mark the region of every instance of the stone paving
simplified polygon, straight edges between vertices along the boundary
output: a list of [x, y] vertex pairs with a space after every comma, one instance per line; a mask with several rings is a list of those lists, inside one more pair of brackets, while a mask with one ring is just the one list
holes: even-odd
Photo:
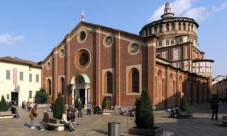
[[[35, 136], [47, 136], [56, 135], [63, 136], [67, 135], [86, 136], [108, 136], [108, 122], [119, 122], [121, 126], [120, 130], [122, 136], [129, 136], [128, 129], [135, 126], [134, 121], [134, 117], [120, 115], [115, 112], [110, 115], [97, 115], [93, 114], [89, 116], [88, 115], [84, 115], [76, 120], [81, 124], [76, 127], [74, 132], [70, 132], [64, 131], [60, 132], [47, 130], [41, 131], [38, 129], [39, 123], [42, 119], [42, 115], [43, 107], [38, 109], [39, 114], [35, 121], [35, 125], [37, 128], [33, 130], [28, 128], [28, 124], [31, 122], [28, 116], [29, 112], [25, 111], [26, 110], [19, 109], [21, 116], [20, 118], [6, 119], [0, 119], [0, 136], [28, 136], [26, 135]], [[220, 109], [219, 116], [219, 121], [212, 121], [211, 118], [210, 104], [200, 104], [191, 106], [191, 110], [194, 114], [194, 119], [182, 119], [168, 118], [168, 113], [165, 111], [155, 111], [155, 126], [163, 127], [164, 131], [164, 136], [227, 136], [227, 127], [223, 127], [221, 124], [221, 118], [223, 115], [227, 116], [227, 105], [220, 104], [219, 109]], [[51, 112], [48, 113], [52, 116]]]

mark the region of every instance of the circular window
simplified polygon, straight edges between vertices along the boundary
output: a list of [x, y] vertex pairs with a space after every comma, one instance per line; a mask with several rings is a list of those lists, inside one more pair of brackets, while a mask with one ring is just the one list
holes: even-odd
[[113, 38], [110, 36], [106, 36], [103, 41], [104, 45], [104, 46], [108, 47], [112, 45], [113, 41]]
[[48, 62], [46, 66], [47, 69], [51, 69], [51, 62]]
[[87, 34], [85, 30], [82, 30], [78, 35], [78, 41], [80, 42], [84, 42], [86, 40]]
[[76, 66], [79, 68], [83, 69], [87, 67], [89, 65], [90, 61], [90, 55], [88, 51], [84, 49], [83, 49], [79, 51], [78, 51], [75, 56], [76, 56], [75, 61]]
[[130, 45], [129, 48], [129, 52], [133, 54], [137, 53], [139, 50], [139, 45], [136, 43], [134, 43]]
[[83, 30], [80, 34], [80, 39], [81, 41], [85, 40], [86, 36], [86, 32], [84, 31]]
[[64, 57], [65, 55], [65, 50], [63, 49], [61, 49], [59, 53], [59, 57]]

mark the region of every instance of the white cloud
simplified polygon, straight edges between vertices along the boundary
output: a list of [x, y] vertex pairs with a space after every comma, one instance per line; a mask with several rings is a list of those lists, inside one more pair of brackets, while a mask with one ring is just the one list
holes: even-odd
[[227, 8], [227, 1], [226, 1], [223, 3], [222, 4], [220, 7], [213, 7], [213, 10], [217, 12], [220, 11], [221, 11]]
[[7, 33], [5, 34], [0, 34], [0, 43], [7, 44], [12, 44], [18, 41], [23, 41], [24, 40], [24, 36], [22, 35], [16, 35], [14, 36]]
[[202, 7], [198, 7], [200, 8], [194, 8], [190, 9], [184, 13], [185, 18], [186, 17], [189, 17], [195, 19], [197, 21], [205, 21], [208, 17], [209, 14], [206, 8]]
[[[204, 7], [202, 7], [192, 8], [192, 4], [198, 0], [176, 0], [172, 3], [170, 3], [171, 8], [171, 12], [175, 14], [175, 16], [182, 17], [189, 17], [195, 19], [197, 21], [205, 21], [203, 20], [207, 19], [208, 15], [209, 14], [207, 9]], [[152, 15], [149, 19], [149, 23], [150, 22], [160, 19], [160, 16], [164, 14], [164, 12], [165, 4], [164, 4], [158, 8]]]

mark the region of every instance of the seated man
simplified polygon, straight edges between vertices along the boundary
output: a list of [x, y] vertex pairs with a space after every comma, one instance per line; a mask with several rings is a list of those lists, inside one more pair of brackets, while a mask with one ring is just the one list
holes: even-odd
[[47, 124], [45, 124], [50, 122], [50, 120], [49, 115], [45, 109], [43, 112], [43, 119], [41, 123], [40, 121], [40, 130], [43, 130], [47, 128]]
[[94, 114], [99, 114], [100, 110], [100, 108], [97, 104], [94, 108], [94, 112], [93, 110]]
[[69, 130], [71, 133], [74, 129], [74, 125], [70, 122], [72, 121], [68, 121], [67, 118], [67, 111], [66, 111], [62, 114], [62, 118], [61, 123], [64, 124], [66, 130]]
[[170, 115], [168, 116], [172, 117], [175, 117], [176, 113], [177, 113], [176, 108], [175, 106], [171, 106], [170, 111]]
[[12, 106], [11, 109], [12, 115], [13, 113], [15, 118], [19, 118], [20, 117], [19, 112], [18, 112], [16, 107], [14, 106]]
[[177, 117], [182, 114], [180, 108], [177, 106], [175, 106], [176, 112]]
[[71, 112], [73, 111], [69, 110], [68, 109], [67, 116], [67, 121], [70, 121], [74, 126], [77, 125], [78, 125], [78, 123], [75, 118], [76, 118], [75, 114]]

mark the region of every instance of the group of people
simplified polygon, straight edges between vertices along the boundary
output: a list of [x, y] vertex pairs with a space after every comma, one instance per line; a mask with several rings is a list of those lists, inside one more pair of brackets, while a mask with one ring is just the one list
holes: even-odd
[[30, 101], [25, 102], [27, 101], [23, 101], [22, 103], [22, 107], [24, 110], [28, 110], [28, 112], [32, 109], [33, 105]]
[[74, 113], [71, 113], [73, 112], [69, 109], [63, 113], [62, 116], [61, 123], [64, 124], [66, 130], [70, 131], [71, 132], [75, 130], [75, 126], [79, 124], [78, 123], [75, 119], [76, 117]]
[[[62, 114], [61, 119], [61, 123], [64, 124], [66, 130], [70, 131], [71, 133], [74, 130], [76, 125], [79, 125], [75, 118], [76, 118], [76, 114], [74, 113], [69, 109]], [[29, 125], [31, 129], [34, 129], [34, 120], [38, 115], [37, 110], [38, 104], [35, 103], [33, 107], [30, 111], [29, 118], [30, 116], [31, 121], [30, 125]], [[50, 122], [50, 118], [47, 110], [44, 110], [43, 113], [43, 118], [41, 122], [40, 123], [40, 129], [43, 130], [49, 126], [46, 124]], [[79, 100], [77, 105], [76, 106], [78, 114], [78, 117], [82, 117], [82, 102]], [[90, 102], [86, 105], [87, 107], [87, 115], [91, 115], [91, 112], [92, 106]], [[94, 114], [98, 114], [101, 110], [101, 109], [97, 104], [94, 108]], [[52, 103], [49, 110], [51, 112], [55, 111], [54, 110], [54, 104]], [[25, 104], [28, 105], [28, 103]]]
[[[74, 130], [76, 125], [78, 125], [80, 124], [76, 121], [75, 117], [76, 118], [75, 114], [69, 109], [65, 111], [62, 115], [61, 119], [61, 123], [65, 125], [65, 129], [71, 132]], [[45, 129], [49, 126], [46, 124], [50, 122], [50, 118], [48, 113], [47, 110], [44, 110], [43, 113], [43, 118], [41, 122], [40, 123], [40, 130], [44, 130]], [[29, 116], [31, 120], [30, 127], [32, 129], [36, 128], [34, 126], [34, 119], [38, 116], [37, 109], [38, 105], [36, 103], [30, 112]]]

